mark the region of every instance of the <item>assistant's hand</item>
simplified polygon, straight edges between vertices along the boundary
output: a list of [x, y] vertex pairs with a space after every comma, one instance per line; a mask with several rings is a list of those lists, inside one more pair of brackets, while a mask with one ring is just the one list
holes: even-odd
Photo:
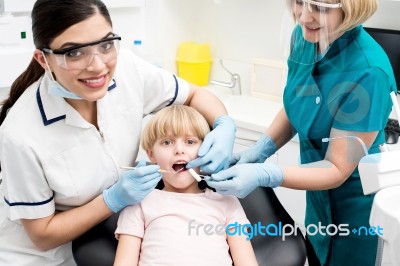
[[125, 207], [129, 205], [133, 205], [138, 203], [146, 197], [157, 185], [161, 178], [161, 173], [157, 171], [161, 168], [157, 165], [152, 165], [146, 166], [146, 162], [142, 161], [136, 166], [138, 168], [134, 170], [129, 170], [123, 173], [115, 184], [109, 188], [103, 191], [104, 200], [109, 209], [115, 213], [119, 211]]
[[211, 187], [215, 188], [218, 193], [226, 195], [232, 195], [240, 198], [244, 198], [259, 186], [275, 188], [283, 183], [283, 173], [278, 165], [271, 163], [256, 163], [254, 164], [242, 164], [236, 165], [228, 169], [212, 175], [210, 180], [206, 180], [207, 184]]
[[262, 163], [269, 157], [276, 152], [276, 146], [273, 140], [268, 136], [264, 134], [263, 134], [254, 145], [250, 147], [246, 150], [240, 153], [236, 154], [234, 154], [232, 159], [231, 160], [230, 164], [257, 163]]
[[233, 147], [235, 138], [236, 126], [233, 119], [227, 115], [218, 117], [214, 123], [213, 128], [214, 128], [211, 132], [207, 134], [202, 144], [199, 149], [198, 154], [199, 158], [192, 161], [185, 168], [191, 168], [200, 167], [201, 171], [209, 173], [213, 173], [227, 168], [231, 159], [232, 155]]

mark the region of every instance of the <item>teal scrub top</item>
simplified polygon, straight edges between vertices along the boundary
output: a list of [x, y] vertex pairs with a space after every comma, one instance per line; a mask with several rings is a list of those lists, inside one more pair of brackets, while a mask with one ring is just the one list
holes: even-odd
[[[388, 58], [384, 51], [362, 27], [358, 26], [344, 34], [331, 44], [329, 51], [317, 63], [306, 65], [294, 62], [288, 61], [289, 72], [283, 98], [285, 111], [294, 130], [298, 134], [300, 142], [300, 156], [302, 164], [323, 160], [329, 143], [323, 143], [321, 139], [329, 137], [332, 128], [341, 130], [367, 132], [378, 131], [378, 135], [368, 153], [379, 153], [379, 146], [385, 142], [384, 135], [384, 129], [392, 107], [390, 92], [397, 90], [393, 71]], [[357, 168], [344, 184], [335, 189], [319, 191], [307, 191], [306, 202], [307, 204], [305, 226], [322, 224], [320, 226], [347, 224], [351, 234], [344, 236], [324, 234], [307, 234], [322, 265], [374, 265], [377, 245], [377, 237], [363, 234], [358, 229], [364, 226], [369, 228], [369, 217], [374, 195], [363, 195], [361, 183]], [[302, 56], [313, 56], [314, 50], [312, 43], [308, 43]], [[302, 31], [300, 27], [294, 30]]]

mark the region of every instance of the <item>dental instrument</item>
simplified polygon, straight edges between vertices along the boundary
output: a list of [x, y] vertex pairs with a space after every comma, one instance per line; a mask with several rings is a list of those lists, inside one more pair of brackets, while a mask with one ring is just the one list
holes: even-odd
[[359, 137], [355, 136], [340, 136], [336, 137], [324, 138], [320, 141], [325, 142], [327, 142], [338, 139], [353, 139], [359, 142], [360, 144], [363, 149], [365, 155], [368, 155], [368, 150], [365, 144]]
[[[186, 168], [183, 167], [176, 171], [172, 171], [161, 169], [158, 170], [158, 172], [163, 173], [178, 173]], [[120, 166], [121, 169], [132, 170], [134, 170], [138, 168], [138, 167], [121, 166]]]
[[203, 180], [204, 179], [210, 178], [208, 177], [210, 176], [205, 176], [197, 174], [192, 168], [187, 170], [189, 171], [189, 173], [193, 176], [196, 181], [199, 182]]

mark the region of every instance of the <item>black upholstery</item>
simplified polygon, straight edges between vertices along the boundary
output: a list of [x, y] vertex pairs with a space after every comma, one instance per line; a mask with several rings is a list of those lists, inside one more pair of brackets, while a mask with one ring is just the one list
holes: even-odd
[[115, 237], [114, 234], [117, 224], [119, 213], [114, 214], [106, 220], [96, 226], [77, 239], [72, 242], [72, 250], [74, 258], [78, 266], [109, 266], [113, 265], [116, 250], [118, 242]]
[[[261, 266], [304, 266], [306, 259], [306, 242], [299, 228], [297, 233], [290, 236], [286, 236], [284, 241], [281, 236], [256, 235], [251, 241], [259, 264]], [[293, 220], [283, 207], [273, 190], [274, 189], [261, 187], [258, 188], [245, 198], [240, 200], [242, 205], [251, 224], [256, 224], [259, 222], [264, 226], [271, 224], [278, 225], [280, 221], [282, 225], [289, 224], [294, 224]]]
[[[73, 253], [75, 260], [79, 266], [87, 266], [92, 265], [101, 266], [112, 265], [114, 260], [117, 242], [114, 236], [118, 215], [116, 214], [92, 229], [78, 239], [73, 242]], [[304, 266], [306, 259], [306, 243], [302, 233], [298, 230], [297, 235], [287, 236], [284, 242], [280, 236], [256, 236], [251, 240], [260, 266]], [[294, 224], [293, 220], [285, 210], [271, 188], [258, 188], [244, 199], [240, 199], [247, 216], [251, 224], [255, 224], [259, 222], [263, 225], [283, 223], [281, 224]]]

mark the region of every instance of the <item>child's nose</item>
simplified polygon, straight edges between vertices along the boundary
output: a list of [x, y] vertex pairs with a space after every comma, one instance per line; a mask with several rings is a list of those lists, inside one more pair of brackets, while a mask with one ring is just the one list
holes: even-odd
[[175, 154], [182, 154], [186, 153], [184, 151], [184, 147], [183, 143], [181, 143], [177, 142], [175, 145]]

